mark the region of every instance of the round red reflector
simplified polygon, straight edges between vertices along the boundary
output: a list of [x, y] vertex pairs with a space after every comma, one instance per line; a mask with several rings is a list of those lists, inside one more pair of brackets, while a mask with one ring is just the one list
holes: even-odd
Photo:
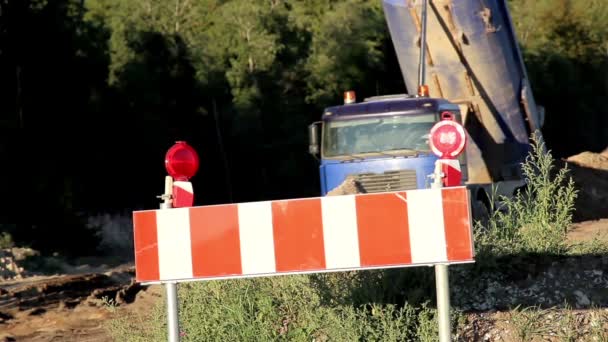
[[463, 127], [456, 122], [450, 119], [445, 119], [435, 124], [431, 129], [429, 142], [431, 150], [439, 157], [445, 159], [449, 159], [457, 157], [464, 149], [466, 141], [466, 135]]
[[198, 170], [199, 164], [199, 159], [198, 155], [194, 149], [184, 141], [177, 141], [167, 152], [165, 158], [165, 167], [170, 176], [179, 181], [186, 181], [190, 178], [195, 175]]

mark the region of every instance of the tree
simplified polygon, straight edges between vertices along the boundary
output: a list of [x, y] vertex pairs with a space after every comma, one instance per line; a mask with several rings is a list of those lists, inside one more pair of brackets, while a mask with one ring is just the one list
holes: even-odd
[[608, 144], [608, 116], [603, 102], [608, 93], [608, 40], [608, 3], [604, 1], [563, 0], [551, 1], [511, 0], [509, 3], [517, 35], [524, 52], [524, 57], [538, 103], [546, 107], [546, 122], [543, 132], [548, 144], [558, 156], [568, 156], [586, 149], [598, 151], [604, 149]]
[[[383, 39], [386, 33], [386, 26], [380, 6], [376, 3], [357, 0], [347, 0], [340, 2], [325, 2], [325, 11], [311, 10], [303, 12], [323, 13], [320, 17], [302, 21], [302, 25], [311, 32], [312, 38], [309, 55], [306, 67], [309, 74], [307, 81], [309, 94], [308, 101], [326, 103], [346, 90], [364, 86], [373, 82], [368, 82], [373, 77], [373, 73], [382, 67], [381, 62], [383, 57], [381, 49]], [[316, 7], [321, 4], [315, 3]]]

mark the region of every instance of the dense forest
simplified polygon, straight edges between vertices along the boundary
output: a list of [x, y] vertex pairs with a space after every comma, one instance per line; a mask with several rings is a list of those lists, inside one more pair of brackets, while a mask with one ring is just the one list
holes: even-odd
[[[123, 212], [143, 208], [156, 208], [163, 185], [165, 151], [177, 140], [186, 140], [200, 152], [201, 169], [193, 179], [197, 204], [207, 204], [309, 196], [319, 194], [317, 163], [307, 152], [307, 125], [318, 119], [324, 106], [341, 103], [343, 90], [355, 89], [359, 97], [406, 92], [386, 26], [380, 1], [349, 0], [0, 0], [0, 155], [2, 159], [2, 212], [0, 231], [8, 231], [17, 241], [32, 242], [34, 247], [85, 253], [94, 243], [82, 228], [87, 215], [103, 212]], [[601, 0], [509, 0], [509, 5], [537, 102], [546, 108], [545, 139], [558, 158], [586, 150], [599, 151], [608, 144], [608, 2]]]

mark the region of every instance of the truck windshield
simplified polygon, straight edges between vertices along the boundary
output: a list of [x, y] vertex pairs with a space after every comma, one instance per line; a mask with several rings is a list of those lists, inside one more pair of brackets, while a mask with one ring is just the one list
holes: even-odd
[[413, 115], [399, 115], [384, 117], [331, 121], [325, 122], [323, 130], [323, 158], [350, 156], [367, 153], [376, 153], [397, 154], [401, 151], [404, 155], [413, 152], [421, 152], [426, 153], [430, 152], [428, 137], [430, 130], [437, 120], [437, 115], [433, 113]]

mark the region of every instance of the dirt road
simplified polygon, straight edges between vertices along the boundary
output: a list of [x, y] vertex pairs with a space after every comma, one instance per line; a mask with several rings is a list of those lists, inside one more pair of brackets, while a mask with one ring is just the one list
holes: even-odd
[[0, 341], [112, 341], [105, 326], [105, 322], [128, 311], [145, 311], [162, 297], [158, 287], [143, 287], [133, 282], [134, 268], [130, 263], [106, 270], [102, 273], [88, 273], [48, 276], [37, 276], [0, 283]]

